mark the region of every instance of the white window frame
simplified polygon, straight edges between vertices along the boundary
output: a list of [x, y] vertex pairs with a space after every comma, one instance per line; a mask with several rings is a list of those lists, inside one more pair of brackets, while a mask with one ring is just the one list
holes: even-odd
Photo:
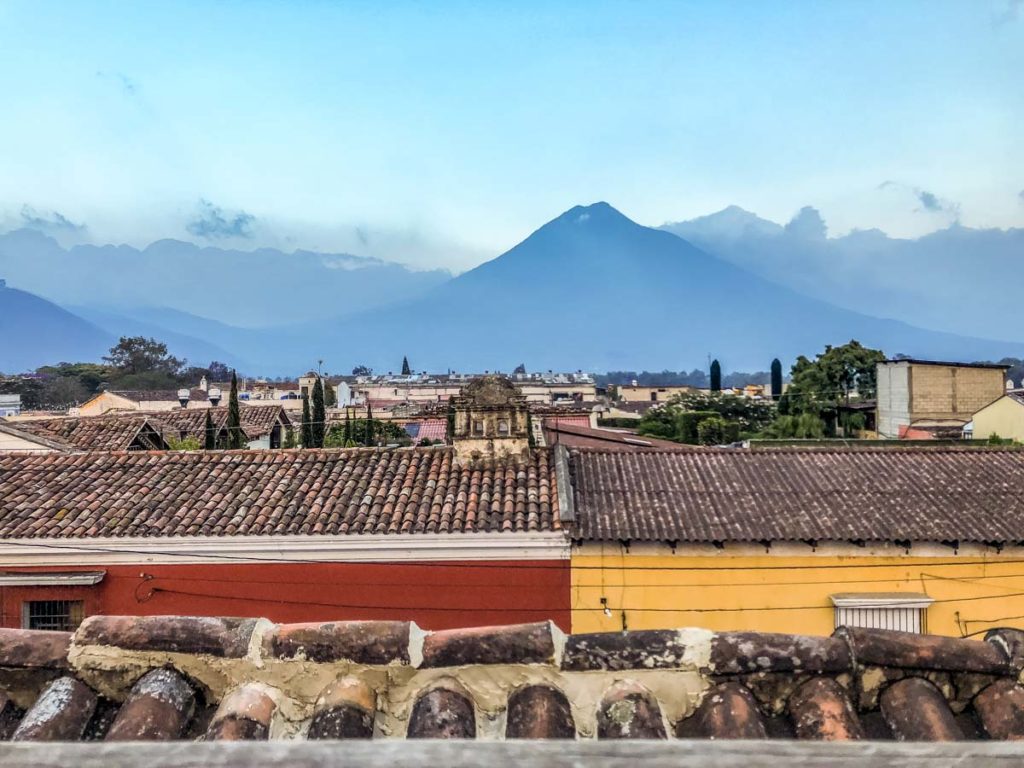
[[924, 593], [843, 593], [829, 596], [834, 606], [835, 627], [845, 626], [881, 629], [889, 629], [920, 634], [927, 634], [927, 609], [935, 600]]

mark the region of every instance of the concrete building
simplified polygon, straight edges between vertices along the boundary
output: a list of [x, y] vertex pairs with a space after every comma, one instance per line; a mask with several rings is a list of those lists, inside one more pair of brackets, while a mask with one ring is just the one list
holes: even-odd
[[14, 416], [18, 416], [21, 412], [21, 394], [0, 394], [0, 418], [5, 418]]
[[909, 429], [912, 433], [958, 436], [977, 411], [1004, 396], [1007, 366], [994, 364], [967, 364], [907, 359], [882, 361], [877, 367], [877, 428], [879, 437], [891, 439], [906, 437]]

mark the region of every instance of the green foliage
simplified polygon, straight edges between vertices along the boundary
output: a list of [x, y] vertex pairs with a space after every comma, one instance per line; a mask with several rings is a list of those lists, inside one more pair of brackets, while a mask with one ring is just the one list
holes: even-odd
[[731, 424], [717, 414], [713, 414], [697, 423], [697, 443], [703, 445], [721, 445], [732, 441], [731, 437], [735, 434], [738, 439], [738, 431], [735, 424]]
[[[411, 445], [412, 441], [407, 432], [400, 426], [390, 421], [375, 420], [355, 419], [350, 422], [348, 430], [351, 434], [362, 436], [363, 440], [357, 440], [346, 436], [346, 428], [344, 424], [333, 424], [324, 437], [324, 447], [342, 447], [371, 446], [376, 445], [378, 439], [385, 444]], [[373, 442], [366, 443], [367, 434]]]
[[770, 377], [770, 388], [771, 396], [774, 401], [778, 401], [782, 395], [783, 387], [783, 377], [781, 361], [776, 357], [771, 364]]
[[323, 381], [324, 397], [324, 403], [326, 408], [331, 408], [337, 406], [337, 395], [335, 387], [328, 382], [325, 378]]
[[346, 446], [350, 445], [353, 441], [353, 436], [351, 420], [351, 415], [349, 410], [346, 406], [346, 411], [343, 432], [343, 445]]
[[1001, 438], [995, 431], [987, 438], [986, 444], [992, 446], [1010, 446], [1017, 445], [1017, 442], [1011, 438]]
[[447, 441], [450, 445], [454, 438], [456, 419], [456, 413], [454, 403], [452, 399], [448, 399], [448, 403], [446, 416], [447, 430]]
[[649, 409], [636, 426], [640, 434], [691, 444], [701, 444], [700, 427], [704, 421], [718, 417], [727, 425], [714, 436], [722, 442], [736, 442], [742, 435], [756, 433], [772, 422], [775, 416], [775, 410], [772, 402], [728, 394], [694, 392], [676, 395], [663, 406]]
[[[848, 431], [864, 427], [863, 419], [856, 419], [857, 414], [840, 414], [840, 407], [856, 400], [870, 400], [875, 397], [877, 388], [876, 365], [886, 358], [880, 350], [869, 349], [854, 340], [840, 347], [827, 346], [813, 361], [801, 355], [792, 368], [790, 385], [780, 399], [778, 411], [781, 416], [812, 414], [824, 423], [824, 435], [833, 436], [838, 425]], [[782, 427], [791, 429], [788, 423]]]
[[172, 451], [196, 451], [200, 450], [204, 447], [197, 438], [193, 436], [188, 436], [182, 439], [178, 439], [171, 437], [166, 438], [167, 443]]
[[371, 376], [373, 372], [371, 368], [367, 366], [363, 365], [356, 365], [352, 370], [352, 376]]
[[375, 425], [372, 413], [372, 407], [367, 403], [367, 419], [365, 420], [363, 434], [363, 446], [375, 446]]
[[402, 367], [401, 374], [405, 376], [411, 375], [412, 372], [407, 357], [403, 355]]
[[313, 448], [313, 439], [311, 427], [311, 417], [309, 405], [309, 400], [307, 396], [303, 395], [302, 419], [300, 428], [301, 430], [301, 443], [303, 448]]
[[775, 439], [821, 439], [825, 437], [826, 427], [824, 420], [812, 413], [803, 413], [796, 415], [781, 415], [763, 431], [763, 436]]
[[528, 411], [527, 414], [527, 431], [528, 447], [532, 449], [536, 447], [536, 439], [534, 434], [532, 416]]
[[286, 449], [293, 449], [298, 447], [297, 436], [295, 430], [290, 428], [286, 430], [282, 448]]
[[312, 412], [311, 437], [312, 443], [310, 447], [317, 448], [322, 448], [324, 444], [326, 417], [323, 382], [322, 378], [318, 377], [313, 387], [312, 400]]
[[240, 408], [238, 398], [238, 390], [237, 377], [236, 373], [232, 370], [230, 393], [229, 398], [227, 420], [228, 444], [228, 449], [240, 449], [246, 447], [245, 437], [242, 431], [240, 421]]
[[104, 359], [121, 374], [162, 373], [171, 376], [178, 376], [183, 366], [183, 362], [169, 354], [166, 344], [144, 336], [128, 337], [123, 336]]
[[710, 390], [713, 392], [721, 392], [722, 380], [721, 367], [719, 361], [716, 359], [712, 361], [710, 368]]
[[215, 450], [217, 446], [217, 435], [211, 415], [210, 411], [208, 409], [205, 414], [204, 435], [204, 450]]
[[597, 422], [599, 427], [623, 428], [632, 429], [637, 427], [640, 420], [635, 418], [611, 417], [613, 418], [599, 418]]

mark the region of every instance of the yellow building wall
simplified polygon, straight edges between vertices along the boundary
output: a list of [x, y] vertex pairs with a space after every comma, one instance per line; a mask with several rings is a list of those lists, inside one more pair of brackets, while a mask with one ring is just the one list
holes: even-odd
[[1004, 396], [996, 402], [981, 410], [974, 415], [974, 438], [984, 440], [995, 434], [1004, 439], [1011, 439], [1024, 443], [1024, 405], [1009, 397]]
[[741, 630], [828, 635], [834, 630], [834, 609], [829, 595], [840, 593], [923, 593], [936, 600], [926, 611], [927, 632], [957, 637], [998, 626], [1024, 628], [1024, 548], [1005, 549], [1001, 554], [984, 547], [955, 551], [942, 545], [912, 547], [920, 555], [911, 557], [894, 548], [868, 549], [854, 555], [855, 546], [836, 547], [834, 556], [820, 549], [812, 555], [807, 545], [776, 546], [774, 555], [752, 546], [730, 553], [728, 546], [717, 554], [694, 554], [653, 545], [634, 546], [628, 554], [616, 543], [575, 546], [572, 557], [572, 632], [595, 632], [699, 626], [714, 630]]

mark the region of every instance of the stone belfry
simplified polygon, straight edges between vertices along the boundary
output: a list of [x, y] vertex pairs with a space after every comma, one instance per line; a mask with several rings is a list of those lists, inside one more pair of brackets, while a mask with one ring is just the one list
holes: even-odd
[[452, 400], [454, 411], [454, 429], [451, 438], [456, 451], [456, 456], [461, 460], [509, 455], [529, 455], [529, 417], [525, 395], [506, 377], [499, 375], [486, 375], [471, 380]]

